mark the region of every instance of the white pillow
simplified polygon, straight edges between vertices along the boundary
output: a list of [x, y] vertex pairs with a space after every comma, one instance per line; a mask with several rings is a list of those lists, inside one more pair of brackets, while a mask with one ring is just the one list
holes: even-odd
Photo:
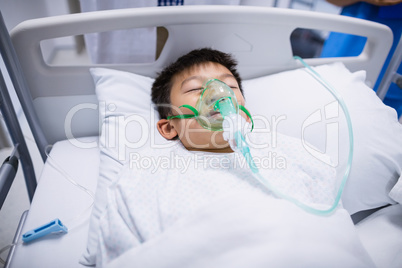
[[396, 184], [392, 189], [389, 194], [390, 198], [391, 198], [396, 202], [402, 205], [402, 174], [401, 176]]
[[[394, 202], [387, 195], [401, 173], [402, 157], [402, 127], [397, 121], [395, 111], [383, 104], [376, 96], [373, 91], [364, 84], [364, 72], [350, 73], [341, 63], [320, 66], [315, 69], [342, 93], [352, 118], [355, 142], [355, 155], [350, 176], [342, 198], [344, 206], [351, 214], [359, 211], [377, 207]], [[95, 68], [90, 70], [96, 85], [96, 91], [100, 104], [100, 119], [102, 123], [100, 166], [100, 174], [90, 226], [87, 250], [80, 262], [84, 264], [95, 264], [95, 256], [97, 249], [97, 232], [99, 216], [106, 205], [105, 190], [117, 176], [122, 164], [128, 160], [128, 153], [134, 150], [140, 150], [142, 146], [150, 146], [150, 142], [162, 146], [168, 142], [161, 137], [156, 129], [157, 116], [151, 102], [150, 91], [153, 79], [136, 74], [102, 68]], [[288, 119], [278, 122], [278, 131], [292, 136], [301, 137], [301, 124], [316, 110], [334, 99], [323, 88], [302, 69], [298, 69], [242, 82], [246, 98], [246, 106], [256, 118], [260, 115], [270, 119], [272, 115], [286, 115]], [[305, 131], [305, 139], [319, 148], [325, 148], [325, 139], [322, 138], [325, 128], [325, 123], [313, 124]], [[346, 162], [347, 151], [343, 145], [341, 149], [338, 170], [343, 173]], [[347, 143], [346, 125], [340, 122], [340, 144]], [[151, 139], [144, 140], [141, 135], [145, 129], [150, 133]], [[334, 154], [333, 148], [329, 148], [330, 154]], [[315, 93], [315, 97], [311, 97], [310, 93]], [[150, 125], [144, 124], [149, 119]], [[293, 101], [279, 101], [288, 99]]]
[[398, 204], [395, 204], [379, 210], [369, 216], [356, 224], [356, 229], [361, 242], [369, 254], [371, 258], [377, 267], [401, 267], [402, 263], [402, 256], [401, 252], [402, 248], [402, 205]]

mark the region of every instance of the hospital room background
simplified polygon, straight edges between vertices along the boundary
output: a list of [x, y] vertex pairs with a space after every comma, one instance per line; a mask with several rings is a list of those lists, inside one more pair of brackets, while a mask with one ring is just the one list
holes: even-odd
[[[24, 20], [50, 16], [95, 10], [101, 6], [102, 1], [90, 0], [37, 0], [33, 1], [23, 0], [0, 0], [0, 9], [8, 31]], [[9, 244], [12, 240], [22, 213], [29, 208], [29, 200], [22, 172], [20, 168], [0, 213], [0, 249]], [[45, 59], [48, 63], [57, 64], [58, 61], [84, 64], [89, 61], [102, 62], [107, 62], [112, 59], [99, 57], [95, 50], [90, 47], [95, 45], [95, 40], [89, 38], [78, 37], [69, 39], [59, 39], [45, 44]], [[196, 0], [184, 0], [184, 4], [188, 3], [195, 4], [221, 4], [237, 4], [299, 9], [316, 11], [334, 14], [340, 14], [341, 8], [322, 0], [224, 0], [220, 1]], [[306, 29], [300, 29], [292, 34], [292, 47], [294, 54], [309, 58], [320, 56], [321, 50], [328, 33], [324, 32], [318, 32]], [[11, 89], [10, 94], [32, 158], [37, 179], [39, 176], [43, 163], [21, 108], [14, 92]], [[0, 122], [0, 159], [5, 159], [13, 149], [9, 134], [1, 117]], [[104, 0], [103, 8], [110, 8], [135, 7], [145, 1], [135, 0]], [[144, 56], [144, 62], [155, 56], [155, 47], [145, 47], [136, 52]], [[0, 66], [8, 88], [13, 88], [3, 61], [1, 59]], [[160, 5], [170, 1], [159, 1]], [[152, 38], [144, 35], [142, 39]]]

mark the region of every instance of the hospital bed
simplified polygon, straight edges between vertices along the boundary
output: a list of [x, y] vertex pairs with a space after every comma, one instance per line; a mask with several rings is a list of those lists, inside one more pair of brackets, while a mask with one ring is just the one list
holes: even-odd
[[[349, 213], [354, 216], [361, 241], [376, 264], [383, 267], [401, 266], [402, 232], [401, 181], [398, 185], [402, 165], [401, 130], [394, 111], [381, 103], [375, 94], [364, 88], [375, 83], [392, 43], [392, 33], [386, 26], [357, 19], [313, 12], [273, 8], [225, 6], [182, 6], [100, 11], [43, 18], [21, 22], [10, 34], [21, 68], [26, 87], [15, 87], [40, 153], [45, 163], [29, 210], [22, 217], [13, 248], [8, 257], [6, 267], [85, 267], [77, 261], [86, 250], [88, 234], [93, 226], [89, 222], [92, 206], [96, 211], [101, 189], [116, 172], [117, 167], [109, 168], [118, 159], [116, 150], [131, 144], [106, 145], [104, 134], [117, 130], [109, 126], [106, 119], [128, 113], [107, 105], [120, 103], [127, 99], [134, 102], [132, 107], [144, 105], [150, 108], [149, 90], [152, 80], [163, 67], [181, 55], [196, 48], [209, 47], [232, 53], [239, 63], [239, 71], [244, 83], [246, 98], [253, 112], [269, 115], [267, 107], [280, 113], [288, 111], [288, 120], [280, 125], [280, 131], [293, 136], [300, 136], [300, 117], [307, 118], [316, 108], [318, 97], [309, 96], [307, 92], [314, 84], [308, 74], [300, 69], [303, 65], [293, 58], [289, 35], [297, 28], [342, 32], [366, 36], [367, 42], [364, 51], [358, 57], [304, 59], [308, 64], [316, 67], [318, 72], [337, 87], [341, 87], [353, 120], [355, 149], [351, 175], [345, 189], [343, 202]], [[90, 64], [56, 65], [45, 63], [42, 47], [45, 40], [88, 33], [157, 26], [162, 26], [168, 31], [168, 38], [158, 58], [154, 62], [137, 64]], [[69, 233], [42, 237], [29, 243], [21, 243], [21, 235], [58, 218], [69, 228]], [[305, 136], [319, 148], [326, 145], [320, 138], [326, 126], [322, 124], [318, 135]], [[130, 84], [137, 80], [141, 89], [130, 95]], [[288, 103], [279, 104], [272, 92], [282, 96]], [[253, 93], [252, 88], [262, 83], [267, 87]], [[113, 91], [106, 91], [107, 83], [113, 83]], [[127, 123], [122, 129], [137, 129]], [[341, 143], [349, 141], [339, 137]], [[300, 102], [289, 102], [293, 98]], [[134, 135], [133, 141], [140, 139]], [[124, 81], [117, 81], [121, 76]]]

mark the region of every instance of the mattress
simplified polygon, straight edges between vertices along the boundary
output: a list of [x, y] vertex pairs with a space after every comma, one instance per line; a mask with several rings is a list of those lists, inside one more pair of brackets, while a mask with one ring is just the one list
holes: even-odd
[[357, 231], [362, 243], [372, 258], [375, 264], [379, 267], [385, 267], [389, 268], [394, 267], [401, 267], [402, 259], [402, 212], [402, 204], [394, 204], [379, 210], [367, 217], [356, 225]]
[[[97, 146], [93, 148], [82, 148], [68, 140], [64, 140], [56, 143], [51, 150], [50, 157], [45, 164], [27, 217], [22, 229], [22, 233], [29, 231], [53, 220], [58, 217], [69, 230], [67, 234], [52, 234], [25, 244], [19, 243], [10, 264], [13, 267], [86, 267], [78, 262], [86, 246], [92, 199], [86, 192], [64, 178], [67, 176], [90, 191], [94, 193], [96, 187], [99, 170], [99, 150]], [[79, 141], [86, 147], [92, 142], [96, 141], [96, 137], [88, 137]]]

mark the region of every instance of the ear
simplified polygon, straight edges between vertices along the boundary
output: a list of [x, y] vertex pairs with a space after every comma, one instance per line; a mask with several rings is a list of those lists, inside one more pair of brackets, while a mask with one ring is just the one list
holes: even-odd
[[170, 140], [176, 137], [178, 134], [176, 130], [173, 126], [169, 120], [165, 119], [160, 119], [157, 123], [157, 128], [160, 134], [165, 138], [169, 140]]

